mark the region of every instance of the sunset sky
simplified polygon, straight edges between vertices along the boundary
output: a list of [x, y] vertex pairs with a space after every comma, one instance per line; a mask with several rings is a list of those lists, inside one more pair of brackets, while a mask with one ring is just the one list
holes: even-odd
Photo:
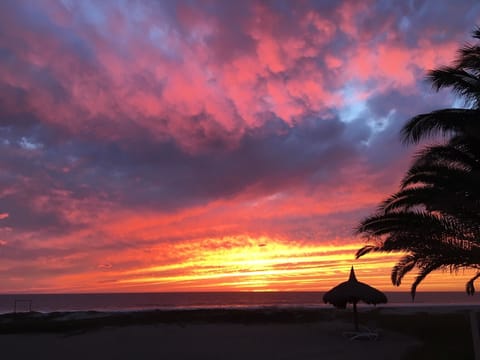
[[[292, 290], [325, 290], [348, 277], [349, 266], [355, 265], [358, 279], [387, 290], [409, 291], [410, 276], [399, 289], [390, 284], [390, 269], [398, 255], [370, 255], [355, 261], [354, 254], [364, 241], [352, 235], [355, 225], [396, 188], [416, 148], [401, 145], [398, 131], [412, 115], [444, 107], [462, 106], [449, 92], [434, 93], [424, 79], [426, 70], [450, 63], [459, 47], [471, 39], [470, 32], [480, 21], [479, 1], [312, 1], [1, 0], [0, 7], [0, 293], [37, 292]], [[454, 277], [441, 272], [428, 278], [418, 289], [463, 291], [465, 274]]]

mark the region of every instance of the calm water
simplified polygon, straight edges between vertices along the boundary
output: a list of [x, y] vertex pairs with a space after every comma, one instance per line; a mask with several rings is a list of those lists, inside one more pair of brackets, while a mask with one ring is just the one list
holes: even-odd
[[[18, 312], [28, 310], [29, 305], [28, 300], [32, 305], [32, 310], [44, 312], [61, 311], [84, 311], [88, 310], [115, 311], [158, 309], [205, 308], [216, 308], [220, 307], [231, 308], [278, 307], [326, 307], [322, 300], [323, 293], [318, 292], [223, 292], [221, 293], [140, 293], [86, 294], [66, 294], [0, 295], [0, 313], [13, 312], [16, 300]], [[457, 304], [464, 305], [471, 304], [480, 305], [480, 294], [471, 297], [462, 292], [419, 292], [413, 304], [408, 293], [395, 292], [387, 294], [391, 306], [449, 305]]]

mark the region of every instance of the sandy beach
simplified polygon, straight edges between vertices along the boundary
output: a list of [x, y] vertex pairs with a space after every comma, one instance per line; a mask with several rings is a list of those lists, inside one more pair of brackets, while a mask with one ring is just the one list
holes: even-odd
[[54, 334], [38, 334], [6, 335], [0, 336], [0, 345], [2, 357], [6, 359], [69, 359], [73, 360], [96, 359], [254, 359], [384, 359], [400, 360], [407, 350], [418, 343], [415, 339], [389, 332], [384, 334], [380, 341], [352, 341], [341, 336], [341, 327], [336, 324], [286, 324], [264, 325], [216, 324], [204, 325], [199, 324], [179, 325], [162, 324], [153, 326], [136, 326], [116, 328], [108, 328], [76, 335]]
[[[145, 324], [144, 317], [139, 321], [133, 319], [131, 325], [112, 326], [109, 322], [110, 317], [98, 317], [98, 314], [89, 314], [99, 327], [87, 328], [83, 325], [57, 331], [44, 331], [8, 333], [8, 321], [3, 323], [3, 333], [0, 337], [1, 358], [8, 359], [122, 359], [322, 359], [390, 359], [395, 360], [409, 359], [414, 350], [425, 345], [425, 339], [420, 339], [414, 334], [408, 334], [383, 327], [379, 329], [379, 340], [352, 340], [344, 336], [344, 332], [353, 330], [347, 312], [340, 313], [321, 311], [313, 321], [304, 320], [300, 315], [305, 313], [300, 310], [292, 310], [292, 314], [299, 319], [294, 321], [283, 313], [270, 313], [270, 320], [260, 319], [258, 310], [254, 315], [245, 310], [244, 320], [238, 321], [241, 311], [232, 317], [228, 312], [224, 312], [212, 322], [205, 319], [205, 314], [195, 314], [190, 321], [181, 313], [178, 321], [171, 317]], [[384, 309], [410, 322], [420, 315], [410, 309]], [[450, 309], [436, 309], [432, 312], [423, 314], [434, 319], [448, 315], [460, 314]], [[370, 312], [362, 316], [365, 321], [370, 321], [379, 314]], [[68, 324], [75, 323], [74, 316], [69, 314]], [[44, 318], [44, 324], [53, 321]], [[440, 318], [445, 322], [450, 321], [445, 318]], [[425, 323], [421, 317], [419, 321]]]

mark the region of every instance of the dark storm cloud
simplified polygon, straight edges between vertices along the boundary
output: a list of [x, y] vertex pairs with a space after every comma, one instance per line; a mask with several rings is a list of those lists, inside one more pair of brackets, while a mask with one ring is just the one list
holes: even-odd
[[[2, 210], [11, 214], [5, 225], [35, 229], [43, 226], [47, 228], [51, 225], [66, 226], [60, 217], [62, 201], [69, 199], [100, 199], [126, 206], [155, 208], [166, 212], [218, 198], [232, 197], [253, 186], [260, 192], [273, 192], [312, 181], [312, 177], [333, 178], [337, 170], [358, 158], [358, 144], [353, 141], [346, 132], [347, 126], [337, 118], [321, 119], [312, 118], [295, 127], [286, 126], [282, 121], [270, 122], [268, 126], [250, 131], [234, 150], [216, 151], [194, 155], [185, 153], [172, 143], [157, 143], [146, 134], [141, 138], [125, 141], [101, 143], [78, 139], [54, 143], [40, 142], [33, 127], [29, 136], [13, 138], [9, 132], [3, 132], [5, 145], [1, 162], [3, 168], [10, 176], [1, 177], [4, 189], [11, 187], [19, 190], [3, 198]], [[49, 205], [33, 211], [29, 206], [42, 196], [49, 196]], [[56, 197], [57, 191], [68, 191], [67, 198]]]

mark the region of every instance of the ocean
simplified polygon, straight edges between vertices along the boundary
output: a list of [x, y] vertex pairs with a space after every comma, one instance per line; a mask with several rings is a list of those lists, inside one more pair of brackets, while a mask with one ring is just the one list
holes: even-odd
[[[329, 307], [322, 302], [323, 292], [185, 292], [180, 293], [108, 293], [86, 294], [42, 294], [0, 295], [0, 313], [19, 312], [31, 310], [41, 312], [68, 311], [131, 311], [161, 309], [227, 308], [294, 307], [313, 308]], [[412, 302], [409, 292], [386, 292], [389, 302], [387, 306], [416, 306], [465, 305], [480, 305], [480, 295], [468, 296], [462, 292], [418, 292], [414, 302]]]

